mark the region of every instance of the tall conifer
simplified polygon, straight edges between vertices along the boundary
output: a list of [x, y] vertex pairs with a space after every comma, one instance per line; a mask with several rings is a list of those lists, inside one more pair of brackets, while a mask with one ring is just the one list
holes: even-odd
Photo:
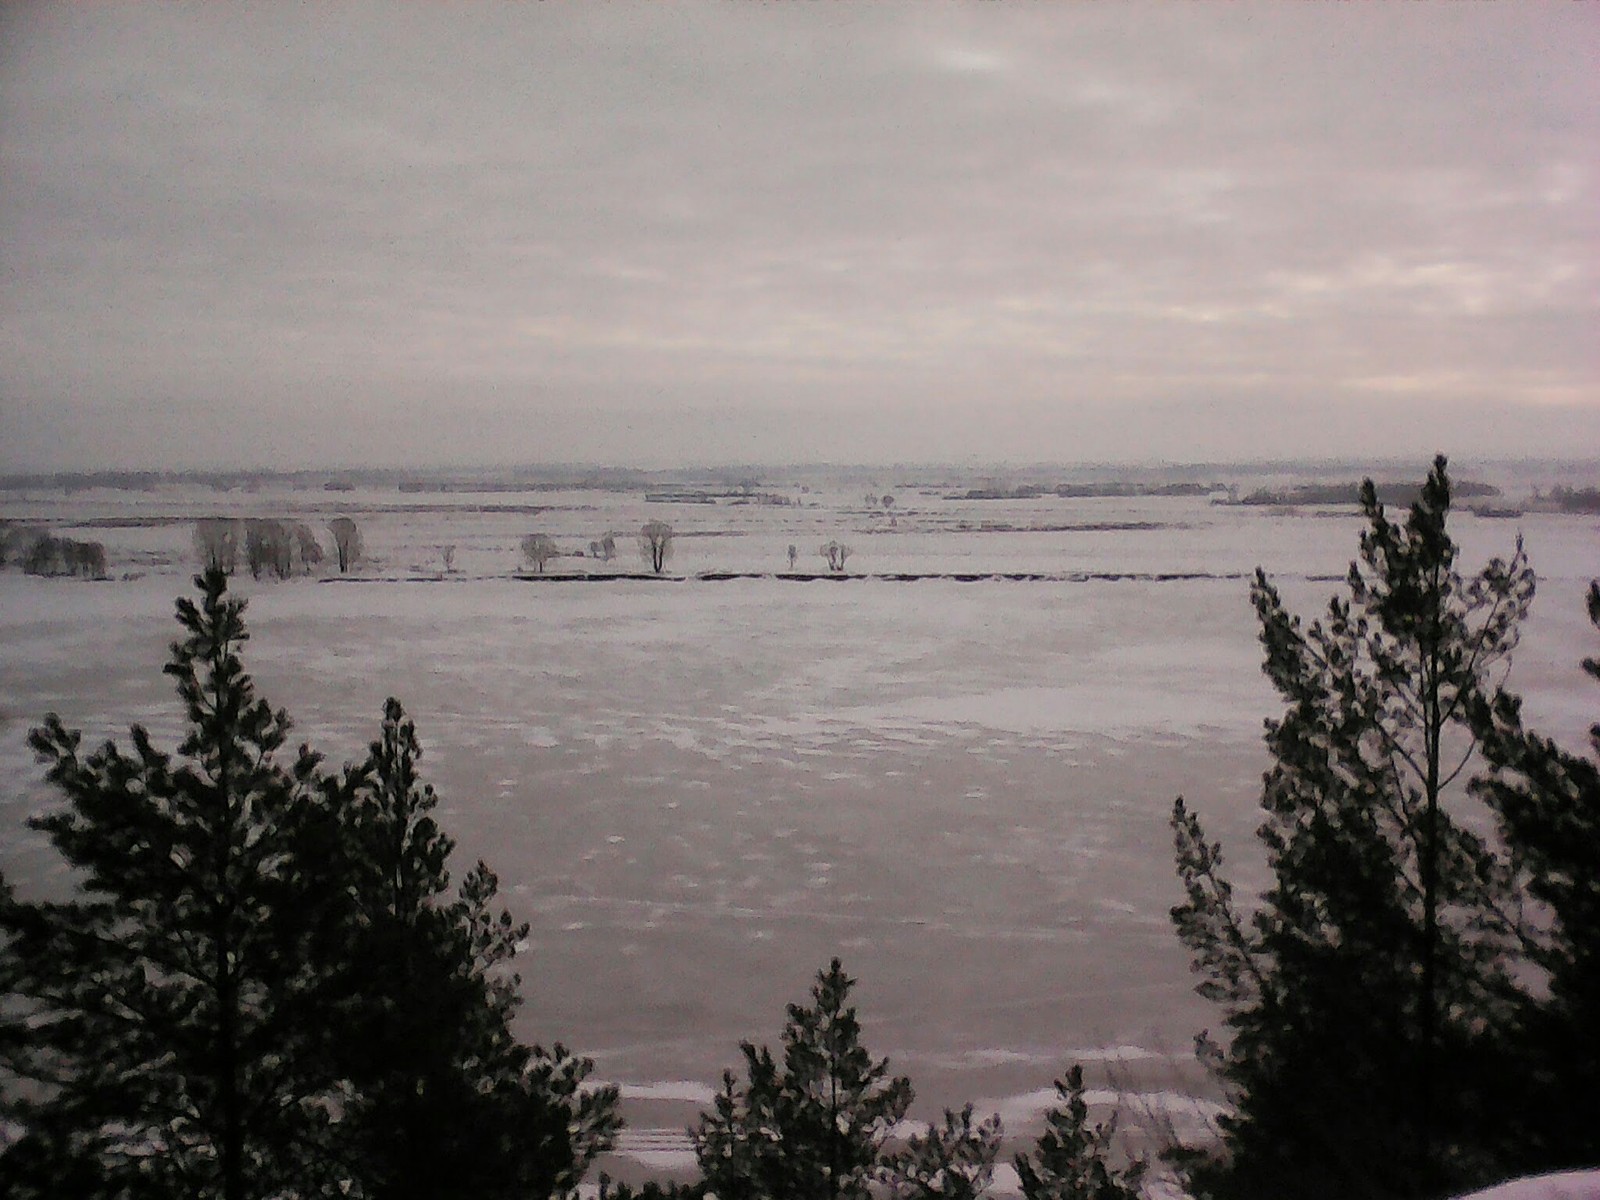
[[903, 1118], [914, 1096], [909, 1079], [889, 1076], [887, 1060], [874, 1060], [860, 1041], [860, 1024], [847, 999], [854, 984], [836, 958], [817, 977], [810, 1006], [789, 1005], [781, 1067], [767, 1048], [742, 1042], [747, 1081], [743, 1086], [727, 1071], [712, 1113], [704, 1115], [693, 1137], [707, 1189], [722, 1200], [866, 1200], [885, 1163], [884, 1144], [894, 1126]]
[[332, 993], [358, 1006], [338, 1054], [359, 1094], [349, 1113], [356, 1164], [367, 1195], [382, 1200], [489, 1200], [564, 1195], [576, 1186], [593, 1157], [609, 1146], [617, 1127], [615, 1088], [583, 1088], [593, 1065], [556, 1046], [551, 1051], [519, 1044], [512, 1029], [519, 980], [508, 967], [528, 929], [494, 907], [498, 881], [480, 861], [452, 897], [446, 865], [454, 845], [430, 815], [438, 799], [417, 773], [422, 748], [399, 700], [387, 701], [381, 733], [365, 762], [336, 785], [350, 859], [345, 873], [353, 905], [350, 937]]
[[1118, 1127], [1115, 1115], [1105, 1123], [1091, 1124], [1082, 1067], [1074, 1063], [1066, 1077], [1055, 1082], [1058, 1104], [1046, 1114], [1046, 1125], [1031, 1155], [1017, 1155], [1013, 1160], [1024, 1200], [1138, 1200], [1146, 1165], [1140, 1160], [1121, 1168], [1112, 1165], [1113, 1144]]
[[[1600, 722], [1590, 726], [1591, 757], [1580, 756], [1525, 728], [1517, 698], [1502, 695], [1481, 710], [1487, 755], [1498, 770], [1476, 787], [1499, 816], [1506, 840], [1514, 847], [1523, 885], [1540, 907], [1530, 935], [1532, 961], [1542, 970], [1524, 1000], [1512, 1124], [1524, 1168], [1535, 1171], [1600, 1163], [1600, 1125], [1592, 1117], [1596, 1081], [1600, 1081]], [[1600, 583], [1591, 583], [1587, 598], [1589, 619], [1600, 630]], [[1600, 681], [1600, 660], [1590, 657], [1582, 663], [1587, 674]]]
[[313, 1044], [323, 1031], [305, 1020], [303, 1002], [312, 983], [308, 948], [329, 916], [321, 890], [306, 885], [329, 822], [315, 783], [317, 758], [305, 750], [283, 762], [289, 719], [257, 696], [237, 654], [246, 637], [242, 601], [227, 596], [225, 574], [215, 567], [199, 578], [200, 600], [180, 599], [176, 613], [184, 631], [166, 668], [184, 705], [187, 731], [175, 755], [158, 751], [143, 727], [130, 729], [131, 753], [109, 743], [85, 755], [79, 736], [51, 714], [29, 739], [67, 805], [34, 821], [73, 870], [82, 899], [22, 902], [7, 891], [0, 913], [5, 1000], [3, 1035], [10, 1115], [25, 1132], [0, 1161], [17, 1195], [266, 1197], [292, 1187], [311, 1195], [325, 1182], [323, 1150], [340, 1088]]
[[1268, 675], [1287, 706], [1283, 717], [1266, 723], [1273, 764], [1265, 775], [1260, 828], [1273, 882], [1253, 914], [1235, 904], [1220, 854], [1181, 799], [1173, 813], [1178, 869], [1188, 897], [1172, 916], [1202, 978], [1199, 991], [1222, 1006], [1232, 1039], [1211, 1050], [1238, 1109], [1225, 1124], [1226, 1157], [1195, 1176], [1200, 1185], [1225, 1179], [1229, 1195], [1423, 1196], [1496, 1173], [1495, 1070], [1515, 1008], [1511, 972], [1524, 933], [1505, 859], [1461, 818], [1467, 780], [1483, 768], [1475, 710], [1498, 702], [1505, 662], [1532, 597], [1533, 576], [1520, 549], [1464, 578], [1446, 527], [1451, 495], [1445, 460], [1439, 457], [1404, 525], [1390, 523], [1369, 480], [1360, 493], [1367, 524], [1345, 596], [1333, 598], [1324, 617], [1303, 626], [1260, 570], [1253, 587]]
[[0, 1142], [0, 1195], [232, 1200], [320, 1196], [491, 1200], [567, 1196], [617, 1128], [615, 1089], [588, 1087], [588, 1060], [519, 1044], [512, 1030], [518, 980], [506, 967], [526, 929], [495, 908], [496, 879], [481, 862], [450, 895], [446, 863], [453, 845], [433, 821], [434, 793], [417, 778], [418, 741], [398, 702], [391, 700], [368, 762], [331, 780], [308, 749], [284, 755], [289, 719], [257, 696], [238, 654], [246, 638], [242, 601], [227, 595], [225, 573], [214, 567], [198, 579], [201, 599], [177, 602], [185, 637], [174, 644], [168, 668], [186, 712], [186, 734], [174, 755], [157, 750], [144, 728], [132, 728], [130, 753], [110, 743], [89, 754], [54, 714], [30, 739], [67, 804], [36, 820], [71, 869], [76, 899], [24, 902], [0, 879], [0, 1092], [10, 1145]]

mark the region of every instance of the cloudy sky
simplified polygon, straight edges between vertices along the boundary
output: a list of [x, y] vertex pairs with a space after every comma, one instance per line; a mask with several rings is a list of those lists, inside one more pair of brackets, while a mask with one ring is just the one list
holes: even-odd
[[1040, 4], [31, 4], [0, 8], [0, 470], [125, 467], [552, 462], [1186, 461], [1288, 456], [1600, 453], [1600, 2], [1193, 5]]

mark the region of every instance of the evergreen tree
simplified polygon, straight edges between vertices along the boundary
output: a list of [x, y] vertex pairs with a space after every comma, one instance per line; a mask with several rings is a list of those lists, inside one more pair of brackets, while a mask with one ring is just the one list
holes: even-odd
[[308, 749], [282, 764], [289, 720], [257, 697], [238, 655], [246, 637], [242, 601], [230, 598], [220, 566], [199, 577], [200, 601], [177, 602], [184, 631], [168, 667], [187, 712], [187, 733], [174, 755], [157, 751], [143, 728], [132, 728], [130, 754], [111, 744], [84, 756], [80, 738], [52, 714], [30, 739], [67, 806], [36, 821], [72, 869], [77, 899], [24, 902], [0, 879], [0, 1089], [10, 1142], [0, 1153], [0, 1189], [6, 1196], [218, 1200], [328, 1196], [522, 1198], [568, 1196], [617, 1128], [615, 1089], [586, 1087], [589, 1061], [518, 1044], [511, 1030], [518, 980], [505, 969], [526, 929], [493, 908], [497, 881], [481, 863], [447, 896], [450, 843], [429, 815], [436, 799], [416, 776], [416, 732], [394, 700], [367, 763], [330, 780]]
[[866, 1200], [885, 1160], [884, 1144], [892, 1128], [904, 1117], [913, 1095], [909, 1079], [889, 1076], [887, 1060], [874, 1060], [862, 1044], [855, 1009], [846, 1004], [853, 984], [836, 957], [816, 978], [810, 1007], [790, 1004], [784, 1033], [782, 1069], [765, 1046], [741, 1043], [747, 1079], [741, 1087], [732, 1071], [724, 1073], [722, 1090], [694, 1133], [696, 1153], [707, 1189], [721, 1200]]
[[338, 1055], [360, 1094], [348, 1116], [357, 1169], [367, 1195], [385, 1200], [487, 1200], [565, 1195], [576, 1186], [593, 1158], [609, 1146], [617, 1126], [615, 1088], [583, 1089], [593, 1063], [571, 1057], [559, 1044], [551, 1051], [519, 1045], [512, 1031], [519, 979], [506, 969], [529, 928], [492, 909], [498, 881], [480, 861], [451, 898], [446, 864], [454, 845], [430, 815], [438, 799], [417, 773], [421, 747], [399, 701], [386, 702], [382, 731], [366, 762], [333, 787], [345, 825], [352, 937], [332, 994], [358, 1008]]
[[658, 1183], [654, 1181], [648, 1181], [636, 1188], [629, 1185], [614, 1182], [608, 1176], [601, 1174], [595, 1200], [704, 1200], [705, 1194], [703, 1184]]
[[1242, 913], [1221, 870], [1221, 853], [1180, 799], [1173, 814], [1178, 870], [1188, 897], [1172, 916], [1203, 980], [1198, 991], [1221, 1005], [1232, 1036], [1226, 1049], [1209, 1048], [1237, 1108], [1224, 1122], [1225, 1156], [1197, 1170], [1193, 1182], [1245, 1196], [1425, 1196], [1495, 1174], [1499, 1164], [1496, 1083], [1516, 995], [1510, 974], [1524, 937], [1512, 881], [1504, 859], [1459, 818], [1460, 801], [1481, 745], [1474, 712], [1500, 703], [1499, 675], [1532, 597], [1533, 577], [1521, 550], [1464, 579], [1447, 528], [1451, 485], [1441, 456], [1403, 526], [1389, 522], [1369, 480], [1360, 491], [1367, 526], [1348, 578], [1348, 598], [1334, 597], [1324, 618], [1304, 627], [1260, 570], [1252, 587], [1268, 674], [1288, 708], [1266, 728], [1273, 765], [1264, 777], [1262, 839], [1274, 882], [1253, 914]]
[[314, 980], [309, 950], [328, 914], [317, 889], [308, 886], [330, 822], [315, 782], [317, 758], [304, 749], [282, 762], [289, 720], [258, 697], [237, 656], [246, 636], [240, 600], [229, 598], [220, 567], [197, 578], [201, 601], [179, 600], [176, 615], [185, 632], [167, 665], [185, 709], [188, 730], [174, 756], [157, 750], [143, 727], [131, 728], [131, 753], [109, 743], [90, 754], [53, 713], [30, 739], [67, 807], [34, 820], [73, 870], [82, 898], [61, 902], [23, 902], [6, 889], [0, 908], [4, 999], [0, 1039], [9, 1076], [7, 1115], [24, 1133], [0, 1159], [12, 1195], [255, 1197], [333, 1189], [324, 1154], [341, 1092], [320, 1051], [321, 1026], [305, 1020], [304, 1000]]
[[[1523, 1155], [1519, 1167], [1528, 1171], [1592, 1165], [1600, 1159], [1600, 1127], [1592, 1117], [1595, 1082], [1600, 1079], [1600, 722], [1590, 727], [1592, 758], [1576, 755], [1524, 728], [1518, 699], [1504, 694], [1482, 709], [1486, 754], [1498, 770], [1476, 788], [1499, 816], [1506, 841], [1515, 848], [1527, 892], [1542, 906], [1542, 919], [1533, 922], [1532, 959], [1542, 970], [1544, 989], [1532, 991], [1524, 1001], [1519, 1070], [1512, 1078], [1523, 1081], [1515, 1103], [1516, 1146]], [[1600, 583], [1590, 583], [1587, 615], [1600, 630]], [[1586, 658], [1582, 667], [1600, 681], [1600, 659]]]
[[927, 1133], [910, 1136], [904, 1147], [890, 1155], [882, 1175], [894, 1200], [978, 1200], [988, 1194], [1001, 1147], [1003, 1129], [998, 1114], [974, 1123], [974, 1106], [967, 1103], [959, 1113], [946, 1109], [941, 1124], [932, 1126]]
[[1109, 1163], [1116, 1132], [1116, 1117], [1105, 1123], [1091, 1125], [1081, 1066], [1074, 1064], [1064, 1080], [1055, 1081], [1059, 1104], [1047, 1115], [1046, 1128], [1039, 1138], [1032, 1156], [1017, 1155], [1014, 1160], [1024, 1200], [1137, 1200], [1145, 1165], [1137, 1162], [1119, 1170]]

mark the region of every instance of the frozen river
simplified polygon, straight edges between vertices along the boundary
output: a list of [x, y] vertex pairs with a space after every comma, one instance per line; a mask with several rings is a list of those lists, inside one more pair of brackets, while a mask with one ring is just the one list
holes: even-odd
[[[187, 587], [191, 520], [214, 511], [324, 521], [343, 508], [360, 519], [370, 553], [356, 583], [242, 581], [253, 635], [246, 658], [262, 689], [332, 761], [359, 755], [391, 693], [415, 716], [445, 829], [500, 874], [505, 903], [533, 926], [523, 972], [526, 1038], [562, 1041], [596, 1058], [601, 1076], [627, 1084], [635, 1122], [681, 1127], [745, 1038], [775, 1041], [784, 1011], [834, 953], [856, 977], [867, 1044], [917, 1083], [923, 1111], [973, 1098], [1025, 1128], [1043, 1087], [1074, 1058], [1116, 1062], [1121, 1084], [1150, 1094], [1189, 1087], [1191, 1037], [1216, 1017], [1198, 998], [1165, 914], [1177, 899], [1166, 820], [1174, 796], [1185, 794], [1250, 877], [1262, 720], [1276, 709], [1260, 669], [1246, 575], [1259, 562], [1303, 612], [1323, 605], [1356, 548], [1356, 518], [1209, 505], [1204, 498], [976, 501], [899, 490], [891, 514], [858, 498], [796, 493], [797, 506], [655, 504], [608, 492], [427, 499], [301, 491], [214, 495], [179, 489], [157, 494], [14, 494], [0, 514], [105, 541], [117, 581], [94, 584], [0, 572], [0, 858], [22, 888], [48, 887], [56, 866], [23, 817], [51, 801], [25, 746], [26, 729], [49, 709], [95, 736], [122, 736], [131, 720], [171, 734], [178, 708], [162, 674], [174, 597]], [[1576, 745], [1596, 706], [1577, 661], [1595, 648], [1582, 612], [1583, 586], [1600, 572], [1595, 519], [1533, 513], [1519, 522], [1461, 517], [1455, 526], [1469, 568], [1523, 534], [1542, 583], [1512, 678], [1540, 726]], [[513, 578], [521, 534], [546, 531], [566, 550], [655, 516], [680, 532], [667, 580], [529, 581]], [[837, 536], [853, 545], [849, 581], [782, 579], [791, 542], [815, 571], [817, 543]], [[631, 561], [555, 560], [552, 572], [637, 570], [629, 537], [618, 540]], [[678, 1145], [631, 1142], [669, 1166]], [[952, 578], [1010, 572], [1040, 579]], [[934, 575], [910, 583], [870, 575]], [[438, 554], [457, 547], [449, 576]]]

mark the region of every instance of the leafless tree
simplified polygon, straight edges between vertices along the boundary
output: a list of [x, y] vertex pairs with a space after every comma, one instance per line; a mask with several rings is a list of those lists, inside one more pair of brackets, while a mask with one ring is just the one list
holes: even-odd
[[791, 543], [787, 549], [788, 564], [791, 571], [795, 570], [798, 556], [798, 549], [796, 545]]
[[81, 575], [87, 578], [104, 578], [106, 574], [106, 557], [104, 545], [98, 542], [79, 542], [73, 539], [41, 533], [34, 535], [21, 559], [25, 573], [42, 576]]
[[252, 577], [259, 579], [263, 571], [267, 569], [271, 553], [271, 537], [263, 519], [253, 518], [246, 521], [244, 525], [244, 555], [245, 563]]
[[232, 518], [212, 517], [197, 520], [194, 532], [194, 544], [199, 556], [202, 568], [218, 568], [230, 574], [236, 569], [240, 539], [239, 521]]
[[615, 558], [617, 552], [615, 534], [608, 531], [600, 541], [600, 556], [604, 561], [609, 562]]
[[543, 574], [546, 562], [558, 555], [558, 550], [553, 540], [548, 535], [533, 533], [524, 537], [521, 542], [521, 552], [527, 563]]
[[832, 540], [819, 548], [819, 554], [826, 559], [830, 570], [836, 572], [842, 572], [845, 568], [846, 561], [853, 553], [850, 547], [836, 540]]
[[313, 531], [305, 523], [296, 523], [293, 528], [293, 534], [302, 568], [308, 573], [320, 564], [324, 558], [324, 553]]
[[670, 524], [657, 520], [651, 520], [641, 528], [639, 536], [639, 550], [641, 558], [648, 563], [653, 571], [658, 574], [662, 572], [667, 561], [671, 558], [674, 532]]
[[454, 562], [456, 547], [454, 544], [440, 547], [440, 553], [443, 566], [445, 573], [452, 573], [454, 570]]
[[43, 576], [51, 576], [63, 573], [65, 569], [64, 547], [61, 540], [51, 535], [41, 533], [34, 537], [22, 558], [23, 570], [28, 574]]
[[881, 501], [882, 507], [886, 510], [892, 508], [895, 502], [895, 497], [891, 494], [883, 494]]
[[92, 579], [104, 579], [107, 574], [107, 559], [104, 545], [98, 541], [86, 542], [69, 542], [70, 558], [75, 572]]
[[362, 538], [356, 522], [349, 517], [341, 516], [329, 521], [329, 528], [333, 537], [340, 573], [346, 573], [354, 563], [360, 560], [363, 550]]
[[245, 551], [246, 562], [254, 578], [259, 578], [264, 571], [269, 571], [280, 579], [287, 579], [293, 572], [294, 543], [290, 530], [281, 520], [257, 518], [246, 522]]

